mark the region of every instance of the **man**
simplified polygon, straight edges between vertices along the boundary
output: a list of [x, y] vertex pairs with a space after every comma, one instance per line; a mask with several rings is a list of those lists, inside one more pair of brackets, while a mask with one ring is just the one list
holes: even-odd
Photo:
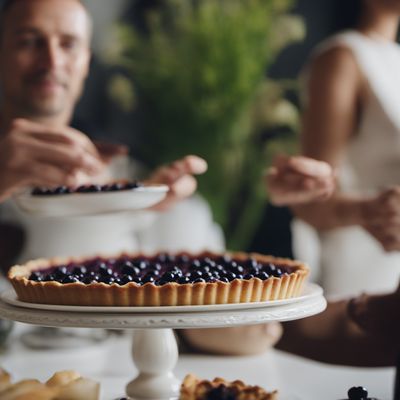
[[[78, 1], [67, 0], [53, 1], [30, 1], [17, 0], [6, 2], [1, 16], [0, 77], [2, 96], [0, 115], [0, 200], [6, 199], [20, 187], [31, 185], [51, 186], [64, 184], [75, 185], [80, 183], [77, 172], [83, 172], [89, 176], [94, 176], [105, 167], [101, 153], [85, 135], [68, 127], [76, 103], [82, 92], [84, 82], [89, 70], [91, 26], [90, 18], [82, 4]], [[177, 162], [170, 168], [171, 174], [158, 172], [155, 176], [166, 180], [171, 189], [168, 200], [185, 197], [195, 190], [195, 181], [191, 175], [205, 172], [206, 166], [205, 162], [195, 157], [188, 157]]]
[[[69, 126], [75, 105], [81, 95], [84, 83], [89, 71], [91, 27], [90, 15], [79, 0], [10, 0], [5, 2], [1, 13], [0, 68], [1, 101], [0, 108], [0, 202], [3, 202], [24, 187], [33, 186], [79, 185], [86, 182], [98, 181], [108, 170], [108, 165], [112, 156], [126, 153], [125, 148], [118, 146], [97, 146], [83, 133]], [[162, 167], [150, 177], [149, 182], [167, 184], [170, 189], [166, 199], [153, 209], [168, 210], [180, 200], [189, 196], [196, 190], [196, 181], [193, 175], [204, 173], [207, 168], [206, 162], [197, 156], [188, 156], [167, 166]], [[35, 245], [35, 252], [28, 255], [35, 257], [47, 254]], [[77, 256], [79, 252], [76, 246], [71, 246]], [[100, 243], [96, 243], [98, 250], [104, 250]], [[5, 233], [0, 240], [8, 240]], [[71, 237], [77, 235], [71, 229]], [[39, 235], [36, 228], [33, 236]], [[69, 251], [66, 243], [65, 252]]]

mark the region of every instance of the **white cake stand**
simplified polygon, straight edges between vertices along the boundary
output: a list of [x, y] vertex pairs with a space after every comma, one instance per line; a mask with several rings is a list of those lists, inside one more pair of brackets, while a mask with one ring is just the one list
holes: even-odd
[[126, 394], [133, 399], [147, 399], [160, 400], [177, 398], [180, 384], [172, 373], [178, 359], [177, 344], [172, 329], [195, 328], [228, 327], [252, 324], [259, 324], [274, 321], [288, 321], [307, 317], [323, 311], [326, 307], [326, 301], [319, 286], [309, 283], [303, 296], [294, 299], [255, 303], [203, 306], [163, 307], [81, 307], [57, 306], [22, 303], [17, 300], [13, 291], [3, 293], [0, 300], [0, 317], [30, 324], [53, 327], [93, 327], [109, 329], [135, 329], [133, 340], [132, 353], [133, 360], [140, 374], [126, 386]]

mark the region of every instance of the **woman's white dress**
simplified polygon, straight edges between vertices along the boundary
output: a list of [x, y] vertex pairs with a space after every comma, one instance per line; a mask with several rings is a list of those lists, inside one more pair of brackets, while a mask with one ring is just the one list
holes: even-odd
[[[339, 167], [339, 180], [340, 190], [345, 193], [358, 193], [373, 194], [391, 186], [400, 184], [400, 45], [382, 38], [366, 36], [356, 31], [347, 31], [330, 38], [316, 49], [316, 55], [338, 46], [345, 47], [351, 50], [364, 76], [369, 88], [369, 99], [362, 114], [358, 132], [353, 136], [342, 155], [342, 161]], [[400, 252], [387, 253], [373, 237], [360, 227], [351, 227], [332, 230], [319, 235], [303, 222], [295, 220], [293, 224], [294, 248], [295, 256], [311, 263], [314, 269], [320, 267], [319, 271], [313, 271], [313, 277], [321, 282], [328, 296], [345, 297], [365, 292], [380, 292], [394, 290], [400, 278]]]

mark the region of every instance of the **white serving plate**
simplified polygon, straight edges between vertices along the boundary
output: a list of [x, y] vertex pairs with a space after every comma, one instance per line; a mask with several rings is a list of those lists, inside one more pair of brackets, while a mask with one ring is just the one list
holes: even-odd
[[85, 193], [76, 193], [56, 195], [33, 195], [30, 193], [25, 193], [15, 196], [15, 201], [21, 210], [30, 214], [39, 216], [54, 217], [77, 216], [113, 213], [117, 212], [134, 211], [142, 210], [150, 207], [158, 203], [164, 199], [169, 189], [167, 185], [155, 185], [153, 186], [145, 186], [130, 190], [124, 190], [113, 192]]
[[175, 306], [118, 307], [94, 306], [80, 306], [58, 305], [31, 303], [19, 301], [14, 290], [8, 290], [1, 295], [1, 299], [6, 303], [13, 306], [32, 309], [65, 312], [112, 313], [162, 313], [193, 312], [226, 311], [240, 310], [270, 307], [274, 307], [302, 302], [315, 297], [322, 295], [322, 288], [314, 284], [309, 283], [305, 288], [303, 295], [298, 297], [287, 299], [259, 302], [205, 305]]

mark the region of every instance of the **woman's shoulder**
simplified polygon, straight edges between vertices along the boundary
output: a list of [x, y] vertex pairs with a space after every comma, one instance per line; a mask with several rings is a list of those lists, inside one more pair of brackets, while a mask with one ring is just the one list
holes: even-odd
[[321, 77], [322, 79], [335, 78], [339, 78], [343, 76], [353, 79], [361, 73], [356, 59], [351, 49], [343, 45], [337, 44], [339, 45], [331, 47], [325, 51], [315, 55], [310, 61], [308, 68], [310, 75], [316, 78]]

